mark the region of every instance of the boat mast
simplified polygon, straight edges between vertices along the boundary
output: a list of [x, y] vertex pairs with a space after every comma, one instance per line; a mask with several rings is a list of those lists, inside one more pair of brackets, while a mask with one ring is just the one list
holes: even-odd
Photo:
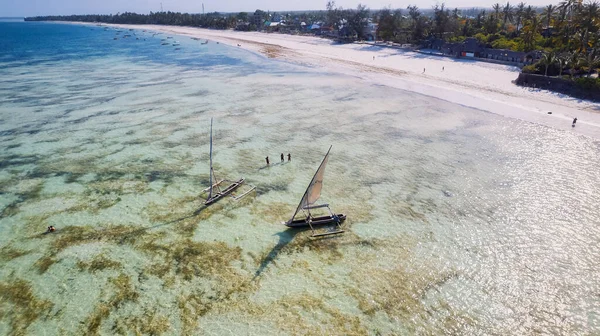
[[210, 140], [210, 165], [209, 180], [210, 186], [208, 199], [212, 199], [213, 183], [212, 179], [213, 175], [212, 154], [212, 130], [213, 120], [211, 117], [211, 121]]
[[[307, 202], [306, 206], [309, 206], [308, 202], [306, 199], [316, 177], [319, 172], [326, 161], [331, 150], [332, 146], [330, 145], [329, 149], [318, 168], [310, 182], [295, 212], [291, 218], [288, 222], [292, 222], [293, 221], [295, 216], [304, 208], [303, 203]], [[309, 215], [310, 217], [310, 209], [307, 209]]]

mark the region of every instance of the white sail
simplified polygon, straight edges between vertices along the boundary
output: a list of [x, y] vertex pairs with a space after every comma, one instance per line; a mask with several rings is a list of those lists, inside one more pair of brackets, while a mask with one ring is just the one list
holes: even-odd
[[294, 218], [298, 212], [300, 212], [304, 208], [311, 206], [320, 198], [323, 185], [323, 181], [325, 170], [328, 160], [329, 153], [331, 149], [331, 145], [321, 164], [317, 170], [300, 202], [300, 203], [290, 221], [291, 222]]

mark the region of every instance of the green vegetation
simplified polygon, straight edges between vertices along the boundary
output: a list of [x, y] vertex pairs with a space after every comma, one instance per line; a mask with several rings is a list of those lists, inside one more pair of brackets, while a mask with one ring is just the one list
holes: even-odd
[[26, 255], [30, 253], [30, 251], [24, 251], [17, 248], [14, 248], [8, 244], [0, 249], [0, 262], [2, 263], [7, 262], [20, 257]]
[[103, 321], [110, 316], [111, 309], [117, 309], [127, 302], [135, 302], [139, 298], [139, 294], [135, 290], [128, 276], [124, 274], [120, 274], [118, 277], [110, 279], [110, 283], [114, 286], [116, 290], [113, 296], [106, 302], [100, 303], [88, 318], [86, 324], [87, 326], [86, 335], [100, 335], [99, 329]]
[[557, 6], [549, 5], [542, 10], [529, 6], [522, 2], [515, 7], [508, 2], [504, 5], [494, 4], [492, 11], [482, 10], [449, 10], [442, 4], [433, 8], [433, 16], [424, 16], [416, 6], [408, 6], [408, 17], [399, 10], [392, 13], [390, 9], [384, 9], [378, 13], [379, 24], [378, 35], [381, 39], [403, 43], [418, 43], [425, 38], [434, 37], [453, 42], [469, 37], [473, 37], [492, 48], [505, 49], [516, 51], [525, 51], [540, 50], [560, 52], [577, 52], [588, 55], [591, 50], [599, 46], [600, 15], [599, 4], [594, 1], [587, 2], [567, 0], [562, 2]]
[[189, 280], [194, 276], [198, 277], [215, 276], [225, 276], [231, 272], [229, 267], [232, 260], [238, 260], [241, 256], [241, 248], [238, 247], [232, 248], [221, 242], [216, 242], [212, 243], [208, 242], [195, 242], [188, 239], [174, 246], [171, 252], [172, 258], [176, 263], [176, 273], [183, 275], [184, 279]]
[[458, 276], [457, 272], [445, 272], [439, 273], [435, 271], [424, 272], [424, 271], [419, 272], [398, 267], [398, 268], [390, 270], [382, 270], [378, 269], [376, 273], [372, 270], [364, 269], [354, 271], [352, 277], [361, 283], [360, 290], [356, 289], [350, 290], [350, 294], [358, 300], [359, 304], [359, 309], [364, 313], [371, 316], [380, 311], [386, 312], [389, 316], [404, 317], [413, 316], [416, 312], [425, 311], [423, 299], [430, 290], [435, 290], [442, 286], [447, 282]]
[[104, 303], [100, 303], [96, 308], [92, 314], [88, 317], [87, 324], [87, 333], [90, 335], [100, 335], [99, 329], [103, 320], [107, 318], [110, 314], [110, 309], [108, 305]]
[[177, 301], [181, 316], [181, 320], [183, 325], [183, 334], [187, 335], [192, 334], [197, 326], [198, 318], [210, 311], [211, 303], [206, 301], [205, 294], [204, 292], [196, 292], [189, 294], [180, 296]]
[[[199, 293], [184, 295], [185, 300], [180, 302], [181, 312], [181, 319], [185, 329], [191, 333], [196, 326], [197, 315], [211, 310], [215, 303], [220, 303], [229, 299], [232, 294], [245, 292], [250, 288], [249, 283], [232, 265], [233, 261], [241, 259], [241, 248], [229, 246], [222, 242], [197, 242], [190, 239], [166, 240], [164, 231], [155, 233], [142, 229], [125, 226], [113, 226], [108, 228], [98, 229], [83, 227], [67, 227], [61, 230], [59, 234], [53, 235], [48, 254], [41, 258], [36, 264], [40, 272], [44, 272], [57, 261], [56, 254], [70, 247], [95, 242], [106, 242], [114, 244], [128, 244], [138, 251], [145, 254], [155, 261], [144, 269], [144, 273], [155, 275], [163, 280], [165, 287], [171, 287], [177, 281], [192, 281], [197, 277], [205, 278], [213, 283], [209, 293]], [[139, 298], [140, 294], [132, 283], [133, 279], [124, 273], [109, 280], [110, 287], [114, 287], [114, 294], [97, 305], [85, 322], [85, 334], [97, 335], [102, 333], [101, 327], [110, 316], [128, 302], [136, 302]], [[161, 334], [170, 329], [168, 319], [153, 312], [149, 315], [133, 316], [115, 320], [112, 330], [120, 334]], [[101, 254], [88, 261], [79, 261], [76, 265], [83, 271], [94, 272], [109, 269], [120, 269], [123, 265]]]
[[122, 263], [108, 259], [105, 255], [100, 254], [88, 262], [80, 261], [77, 263], [77, 267], [81, 270], [86, 270], [89, 272], [94, 273], [97, 271], [101, 271], [107, 269], [118, 269], [122, 267]]
[[[43, 274], [55, 263], [59, 261], [55, 257], [62, 251], [70, 247], [93, 242], [105, 241], [119, 244], [124, 243], [135, 244], [138, 239], [144, 236], [151, 239], [155, 239], [161, 236], [160, 233], [149, 235], [144, 230], [134, 227], [119, 225], [101, 229], [97, 229], [86, 227], [79, 227], [73, 226], [62, 228], [59, 233], [39, 236], [41, 239], [50, 237], [52, 241], [46, 255], [39, 259], [35, 264], [39, 273]], [[91, 270], [100, 269], [117, 266], [108, 261], [100, 259], [92, 262], [88, 265], [83, 263], [78, 266]]]
[[71, 226], [61, 229], [60, 234], [53, 236], [53, 240], [51, 245], [51, 249], [54, 254], [58, 253], [69, 247], [97, 241], [126, 242], [135, 242], [139, 230], [134, 227], [118, 225], [106, 228], [98, 229], [87, 227], [83, 227]]
[[134, 316], [136, 317], [129, 317], [123, 320], [118, 320], [116, 325], [113, 329], [117, 334], [124, 335], [129, 335], [128, 330], [132, 330], [135, 335], [160, 335], [166, 332], [170, 329], [170, 324], [168, 318], [164, 316], [157, 315], [155, 310], [150, 312], [146, 311], [142, 317]]
[[[285, 308], [289, 315], [293, 316], [294, 323], [290, 325], [288, 317], [285, 321], [279, 321], [279, 326], [284, 330], [288, 330], [295, 334], [303, 334], [307, 330], [314, 329], [315, 324], [320, 327], [320, 332], [314, 334], [322, 334], [331, 335], [335, 334], [344, 335], [369, 335], [368, 331], [357, 316], [353, 314], [344, 312], [341, 310], [328, 304], [322, 299], [306, 292], [302, 294], [280, 298], [276, 304]], [[325, 314], [306, 315], [318, 309]]]
[[20, 199], [8, 205], [1, 211], [0, 212], [0, 218], [10, 217], [15, 215], [20, 212], [19, 211], [19, 203], [21, 203]]
[[46, 272], [50, 267], [58, 261], [54, 256], [49, 255], [41, 258], [37, 261], [36, 262], [34, 266], [38, 269], [38, 273], [42, 274]]
[[575, 82], [576, 86], [587, 90], [595, 90], [599, 92], [600, 94], [600, 78], [579, 78], [575, 80]]
[[10, 319], [10, 335], [27, 335], [27, 328], [37, 319], [50, 313], [54, 305], [50, 301], [37, 299], [33, 293], [31, 286], [27, 281], [20, 279], [9, 279], [8, 281], [0, 282], [0, 319], [7, 317]]

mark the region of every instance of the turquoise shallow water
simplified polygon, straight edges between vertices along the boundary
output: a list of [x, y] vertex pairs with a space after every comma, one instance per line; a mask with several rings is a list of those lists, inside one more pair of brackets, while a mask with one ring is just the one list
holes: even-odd
[[[0, 165], [0, 319], [0, 334], [291, 334], [559, 334], [584, 335], [600, 333], [599, 239], [598, 140], [502, 117], [348, 77], [282, 63], [227, 46], [135, 30], [53, 24], [0, 22]], [[335, 211], [348, 214], [344, 236], [310, 241], [308, 231], [287, 230], [280, 222], [289, 219], [328, 146], [333, 145], [322, 194]], [[219, 177], [234, 179], [243, 176], [258, 189], [241, 202], [226, 199], [204, 210], [201, 190], [208, 185], [208, 135], [211, 116], [215, 119], [215, 168]], [[292, 154], [292, 162], [264, 168], [264, 156], [276, 162], [281, 152]], [[59, 229], [54, 234], [40, 235], [51, 224]], [[161, 40], [178, 42], [180, 46], [163, 45]]]

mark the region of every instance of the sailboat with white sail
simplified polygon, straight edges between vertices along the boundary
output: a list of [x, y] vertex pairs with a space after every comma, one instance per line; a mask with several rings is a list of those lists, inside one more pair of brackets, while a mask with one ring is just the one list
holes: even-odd
[[[213, 167], [212, 153], [213, 151], [213, 134], [212, 130], [213, 120], [211, 117], [210, 145], [210, 175], [209, 180], [210, 186], [202, 191], [208, 192], [208, 196], [204, 204], [207, 206], [212, 204], [216, 202], [226, 196], [232, 193], [245, 182], [244, 178], [234, 181], [222, 180], [218, 180], [215, 175]], [[250, 186], [250, 189], [237, 196], [231, 195], [236, 200], [238, 200], [250, 193], [251, 191], [255, 190], [255, 186]], [[222, 189], [220, 187], [223, 182], [227, 183], [231, 183], [226, 188]]]
[[[331, 145], [328, 151], [312, 179], [291, 219], [283, 224], [289, 227], [310, 227], [313, 232], [312, 237], [324, 236], [326, 235], [339, 234], [345, 232], [341, 228], [341, 224], [346, 218], [346, 214], [336, 214], [329, 208], [329, 204], [317, 204], [317, 200], [320, 198], [322, 189], [325, 170], [328, 161]], [[314, 227], [329, 224], [336, 224], [332, 231], [317, 234]], [[327, 208], [329, 214], [314, 217], [310, 211], [321, 208]], [[302, 218], [296, 218], [299, 213], [303, 214]]]

